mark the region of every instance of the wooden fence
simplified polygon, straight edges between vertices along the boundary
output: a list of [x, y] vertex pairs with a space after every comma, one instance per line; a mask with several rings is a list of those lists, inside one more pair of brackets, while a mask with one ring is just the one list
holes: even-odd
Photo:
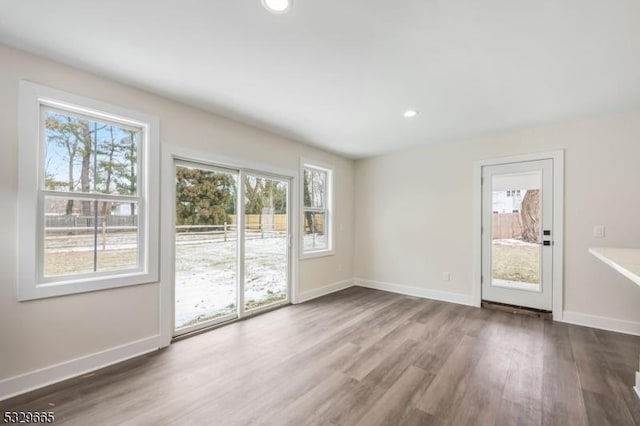
[[[45, 228], [49, 231], [72, 232], [92, 232], [96, 218], [92, 216], [68, 215], [45, 215]], [[265, 215], [254, 214], [244, 216], [247, 229], [251, 230], [268, 231], [285, 232], [288, 227], [287, 215], [283, 214]], [[137, 215], [110, 215], [105, 217], [100, 215], [97, 219], [98, 227], [105, 226], [110, 229], [136, 229], [138, 224], [138, 219]], [[236, 215], [229, 215], [229, 221], [227, 225], [234, 228], [237, 222]], [[210, 228], [217, 228], [222, 230], [224, 225], [217, 225], [203, 226]], [[198, 228], [198, 225], [191, 225], [192, 228]]]
[[[96, 217], [94, 216], [66, 215], [45, 215], [45, 228], [93, 228]], [[98, 227], [104, 224], [108, 227], [136, 227], [138, 223], [138, 215], [113, 215], [105, 216], [99, 215], [97, 218]]]
[[492, 239], [517, 239], [522, 237], [522, 225], [520, 213], [495, 213], [492, 215], [493, 225], [493, 230]]
[[[245, 224], [248, 229], [261, 229], [265, 231], [275, 231], [282, 232], [287, 230], [288, 224], [287, 215], [283, 214], [264, 215], [256, 214], [252, 214], [248, 215], [245, 215]], [[229, 215], [229, 225], [237, 225], [237, 215]]]
[[[95, 216], [62, 215], [45, 216], [45, 226], [48, 232], [82, 233], [93, 232]], [[492, 217], [493, 221], [493, 232], [492, 239], [515, 239], [522, 237], [522, 229], [520, 213], [494, 213]], [[268, 232], [282, 233], [287, 231], [288, 224], [287, 215], [283, 214], [265, 215], [253, 214], [245, 216], [246, 229], [261, 233]], [[98, 228], [105, 228], [110, 232], [135, 232], [137, 228], [137, 216], [124, 215], [98, 216]], [[194, 225], [178, 227], [180, 232], [208, 232], [215, 231], [224, 235], [228, 232], [236, 231], [237, 215], [229, 215], [229, 221], [226, 227], [222, 225], [210, 225], [200, 226]], [[323, 234], [324, 226], [321, 216], [317, 216], [316, 226], [319, 232]]]
[[[281, 214], [268, 214], [264, 215], [254, 214], [252, 215], [245, 215], [246, 238], [252, 239], [257, 238], [266, 238], [281, 237], [286, 235], [288, 227], [287, 215]], [[180, 225], [176, 226], [176, 233], [183, 235], [199, 236], [207, 235], [219, 238], [224, 241], [233, 240], [236, 238], [237, 230], [237, 215], [228, 215], [229, 222], [219, 225]]]

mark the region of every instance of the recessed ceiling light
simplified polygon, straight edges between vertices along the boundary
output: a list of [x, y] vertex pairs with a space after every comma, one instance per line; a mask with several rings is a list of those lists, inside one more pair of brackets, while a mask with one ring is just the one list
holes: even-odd
[[280, 14], [285, 13], [289, 11], [291, 7], [291, 0], [261, 0], [264, 7], [269, 11], [276, 14]]
[[406, 110], [403, 115], [404, 115], [405, 118], [412, 118], [418, 115], [418, 113], [417, 111], [413, 109], [408, 109], [410, 110]]

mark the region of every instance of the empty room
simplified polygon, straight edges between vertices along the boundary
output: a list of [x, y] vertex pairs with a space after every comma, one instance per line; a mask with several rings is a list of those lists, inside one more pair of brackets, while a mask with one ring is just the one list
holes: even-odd
[[0, 190], [5, 204], [0, 213], [0, 415], [3, 424], [132, 425], [640, 425], [640, 3], [636, 0], [447, 1], [281, 0], [0, 1]]

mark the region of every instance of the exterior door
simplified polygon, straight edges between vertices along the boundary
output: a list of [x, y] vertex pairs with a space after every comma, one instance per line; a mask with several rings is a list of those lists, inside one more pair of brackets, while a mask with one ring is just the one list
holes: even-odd
[[175, 300], [174, 319], [174, 334], [182, 334], [238, 318], [238, 268], [241, 260], [238, 253], [237, 201], [238, 197], [239, 171], [221, 168], [206, 164], [183, 161], [175, 161], [175, 202], [174, 291]]
[[174, 336], [185, 334], [289, 303], [291, 274], [290, 178], [240, 169], [231, 169], [210, 164], [175, 159], [174, 163], [175, 185], [174, 291]]
[[553, 191], [553, 159], [549, 159], [488, 166], [482, 167], [482, 300], [549, 311], [552, 311], [553, 293]]
[[238, 305], [242, 307], [241, 316], [266, 308], [289, 302], [290, 247], [289, 206], [289, 179], [250, 172], [243, 174], [244, 191], [243, 256], [243, 280]]

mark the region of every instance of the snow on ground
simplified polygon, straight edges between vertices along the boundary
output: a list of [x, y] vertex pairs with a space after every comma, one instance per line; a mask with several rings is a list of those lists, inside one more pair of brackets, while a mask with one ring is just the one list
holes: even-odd
[[[236, 312], [236, 256], [237, 248], [236, 241], [224, 242], [217, 238], [207, 238], [207, 236], [194, 240], [191, 236], [178, 234], [176, 249], [176, 301], [175, 324], [177, 329], [193, 323]], [[270, 303], [287, 298], [287, 239], [283, 236], [270, 236], [263, 239], [259, 238], [247, 239], [245, 243], [245, 304], [249, 308]]]
[[[234, 232], [228, 234], [228, 241], [218, 234], [178, 233], [176, 237], [175, 290], [176, 301], [175, 322], [177, 328], [200, 321], [236, 312], [237, 295], [236, 284], [236, 267], [237, 246]], [[287, 295], [287, 237], [270, 231], [262, 239], [260, 233], [248, 233], [245, 243], [245, 306], [250, 309], [285, 299]], [[93, 235], [47, 235], [44, 251], [54, 265], [70, 267], [57, 272], [68, 273], [91, 271], [92, 262], [87, 270], [84, 260], [93, 260]], [[114, 266], [134, 259], [137, 235], [133, 233], [108, 233], [105, 242], [98, 236], [98, 256], [109, 253]]]
[[496, 245], [515, 246], [520, 246], [535, 247], [539, 244], [533, 243], [532, 243], [517, 239], [494, 239], [493, 241], [492, 239], [492, 244]]
[[303, 245], [305, 250], [319, 250], [326, 249], [328, 244], [327, 237], [326, 235], [315, 233], [317, 234], [305, 234], [303, 237]]

